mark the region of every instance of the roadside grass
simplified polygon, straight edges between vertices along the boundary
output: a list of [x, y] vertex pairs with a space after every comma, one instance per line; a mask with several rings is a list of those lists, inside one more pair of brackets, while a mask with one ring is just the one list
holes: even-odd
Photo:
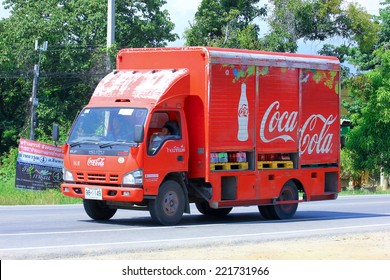
[[[82, 203], [82, 200], [64, 196], [59, 189], [38, 190], [40, 191], [18, 189], [14, 187], [15, 179], [11, 179], [5, 182], [0, 182], [0, 205], [44, 205], [67, 204], [78, 204]], [[349, 191], [344, 190], [338, 194], [342, 196], [349, 195], [358, 195], [381, 194], [390, 194], [390, 190], [382, 191], [384, 190], [379, 190], [373, 191], [365, 189], [361, 189]]]
[[0, 182], [0, 205], [43, 205], [66, 204], [75, 204], [82, 203], [82, 200], [64, 196], [59, 189], [37, 190], [29, 190], [19, 189], [15, 188], [15, 179], [11, 179], [5, 182]]
[[360, 188], [362, 189], [352, 190], [343, 190], [338, 194], [342, 196], [345, 195], [371, 195], [386, 194], [390, 194], [390, 189], [386, 190], [376, 189], [377, 190], [368, 189]]

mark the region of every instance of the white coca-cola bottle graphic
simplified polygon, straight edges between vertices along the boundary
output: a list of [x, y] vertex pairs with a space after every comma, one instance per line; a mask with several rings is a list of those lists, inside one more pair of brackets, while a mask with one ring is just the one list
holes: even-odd
[[246, 92], [246, 84], [242, 82], [241, 87], [241, 95], [239, 100], [238, 109], [238, 132], [237, 139], [240, 141], [247, 141], [248, 139], [248, 121], [249, 113], [248, 102]]

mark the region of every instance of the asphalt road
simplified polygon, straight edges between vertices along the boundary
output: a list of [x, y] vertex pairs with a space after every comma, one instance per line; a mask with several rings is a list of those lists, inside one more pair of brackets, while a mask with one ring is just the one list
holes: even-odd
[[106, 254], [125, 253], [159, 250], [187, 247], [207, 247], [220, 244], [248, 244], [276, 240], [297, 238], [302, 239], [315, 236], [330, 236], [336, 234], [390, 231], [390, 195], [369, 195], [340, 197], [336, 200], [305, 203], [301, 203], [295, 216], [291, 220], [269, 221], [262, 218], [256, 207], [242, 207], [236, 208], [225, 218], [212, 218], [203, 216], [195, 208], [191, 208], [192, 214], [184, 216], [182, 221], [178, 226], [164, 227], [154, 224], [149, 216], [149, 212], [119, 210], [111, 220], [106, 222], [97, 222], [90, 219], [84, 212], [82, 205], [30, 206], [0, 206], [0, 259], [64, 259], [86, 257], [93, 259]]

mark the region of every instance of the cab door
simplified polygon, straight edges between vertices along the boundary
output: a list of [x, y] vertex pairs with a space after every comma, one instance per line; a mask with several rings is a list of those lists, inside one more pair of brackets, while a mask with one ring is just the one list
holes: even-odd
[[[146, 145], [144, 167], [144, 187], [145, 195], [156, 195], [158, 192], [158, 187], [169, 173], [176, 173], [188, 171], [188, 158], [189, 154], [188, 149], [188, 144], [186, 138], [182, 136], [186, 134], [186, 128], [184, 112], [180, 111], [161, 110], [153, 113], [146, 131]], [[162, 132], [163, 128], [169, 126], [172, 128], [168, 135], [163, 135]], [[158, 138], [155, 142], [153, 138]]]

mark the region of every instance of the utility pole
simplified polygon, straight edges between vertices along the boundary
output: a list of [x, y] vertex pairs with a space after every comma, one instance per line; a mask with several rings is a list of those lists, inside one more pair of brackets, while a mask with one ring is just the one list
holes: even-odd
[[46, 51], [48, 43], [49, 42], [45, 41], [42, 46], [38, 46], [38, 40], [36, 40], [35, 45], [35, 50], [39, 52], [39, 56], [38, 63], [34, 65], [34, 74], [33, 81], [32, 96], [30, 100], [31, 102], [31, 114], [30, 135], [30, 140], [34, 140], [35, 136], [35, 132], [34, 131], [38, 124], [38, 118], [36, 108], [37, 110], [38, 102], [37, 94], [38, 90], [39, 66], [40, 65], [41, 53], [42, 51]]
[[110, 57], [109, 50], [115, 42], [115, 0], [108, 0], [107, 17], [107, 43], [106, 64], [106, 68], [107, 72], [111, 71], [111, 62]]

